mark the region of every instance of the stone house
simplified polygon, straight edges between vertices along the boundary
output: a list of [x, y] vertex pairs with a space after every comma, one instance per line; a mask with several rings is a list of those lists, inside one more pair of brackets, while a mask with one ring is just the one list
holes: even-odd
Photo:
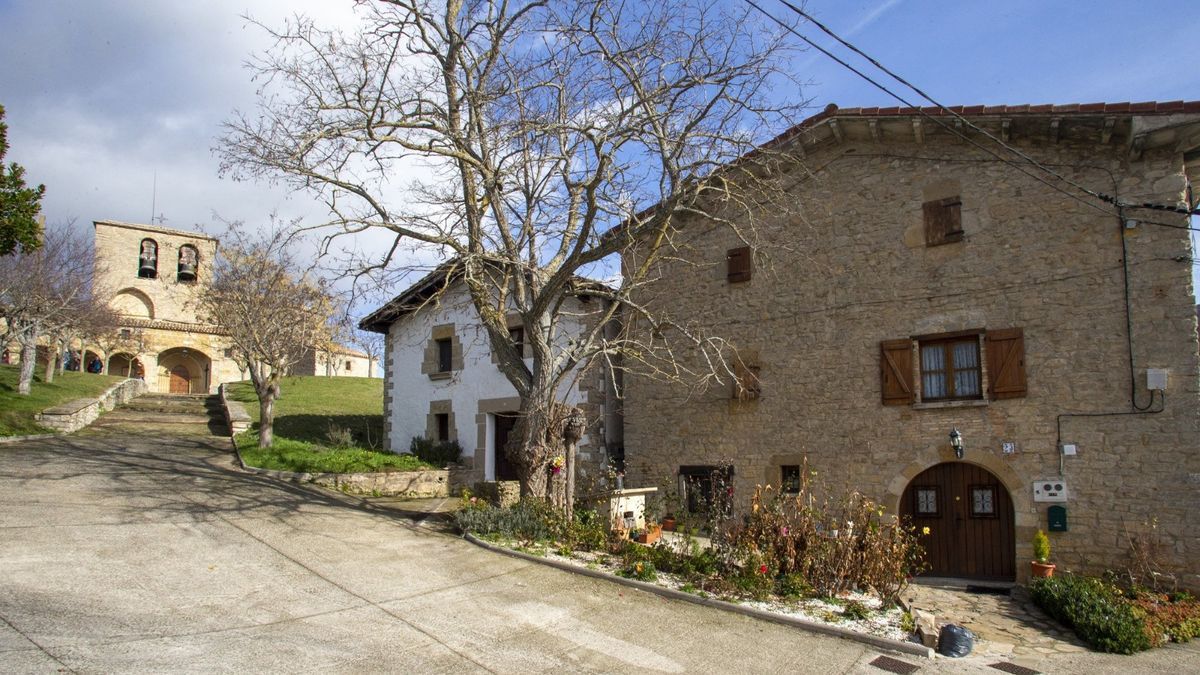
[[327, 347], [308, 350], [291, 370], [289, 374], [297, 376], [359, 377], [376, 377], [375, 371], [377, 359], [363, 352], [341, 345], [334, 344]]
[[[440, 266], [359, 322], [359, 328], [384, 334], [384, 421], [387, 448], [396, 453], [408, 452], [414, 436], [439, 441], [457, 440], [463, 449], [462, 461], [470, 471], [462, 479], [468, 482], [516, 480], [515, 468], [502, 451], [516, 421], [520, 402], [515, 389], [497, 367], [485, 329], [481, 325], [464, 284]], [[558, 390], [559, 401], [582, 408], [590, 423], [578, 446], [580, 476], [586, 476], [607, 463], [611, 446], [619, 445], [619, 427], [612, 389], [602, 370], [582, 363]], [[605, 313], [606, 300], [582, 294], [566, 299], [555, 344], [563, 346]], [[510, 334], [516, 343], [523, 344], [523, 329], [516, 314], [509, 314]]]
[[[1179, 209], [1189, 202], [1200, 167], [1200, 103], [958, 107], [959, 119], [938, 109], [825, 109], [771, 143], [790, 154], [783, 185], [793, 208], [786, 217], [766, 210], [747, 242], [722, 228], [684, 225], [674, 253], [635, 301], [692, 318], [738, 345], [737, 378], [699, 394], [627, 373], [624, 403], [627, 482], [677, 488], [695, 505], [715, 467], [728, 465], [740, 507], [758, 484], [794, 489], [804, 463], [830, 485], [858, 489], [932, 534], [923, 538], [933, 575], [996, 580], [1027, 579], [1033, 532], [1047, 528], [1059, 567], [1096, 572], [1128, 564], [1131, 536], [1152, 542], [1163, 564], [1192, 588], [1200, 587], [1200, 380], [1188, 217], [1176, 211], [1132, 206], [1151, 203]], [[1028, 160], [1005, 151], [999, 142], [1018, 149]], [[1122, 206], [1083, 192], [1114, 196]]]

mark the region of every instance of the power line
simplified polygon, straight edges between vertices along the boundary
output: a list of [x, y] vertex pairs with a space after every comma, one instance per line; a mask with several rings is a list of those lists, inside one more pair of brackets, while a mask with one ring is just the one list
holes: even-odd
[[[1200, 215], [1200, 210], [1167, 205], [1153, 203], [1129, 204], [1117, 198], [1088, 188], [1058, 173], [988, 132], [957, 112], [935, 100], [925, 92], [886, 67], [878, 61], [787, 0], [779, 0], [788, 8], [858, 55], [938, 108], [989, 139], [1034, 167], [1092, 197], [1121, 208], [1136, 208], [1167, 211], [1190, 215]], [[766, 11], [752, 0], [746, 0], [748, 4], [788, 31], [850, 71], [908, 107], [916, 109], [918, 114], [933, 121], [943, 128], [1009, 164], [1029, 176], [1035, 177], [1017, 164], [1003, 158], [932, 116], [848, 63], [806, 37], [784, 22]], [[1092, 203], [1084, 202], [1106, 214], [1120, 217], [1121, 214], [1101, 209]], [[1069, 193], [1043, 179], [1036, 177], [1039, 181], [1065, 194]]]

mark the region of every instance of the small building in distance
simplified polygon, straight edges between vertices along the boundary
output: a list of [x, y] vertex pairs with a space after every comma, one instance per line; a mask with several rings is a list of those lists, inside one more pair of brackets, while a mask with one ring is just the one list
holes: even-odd
[[377, 377], [376, 370], [377, 360], [364, 352], [341, 345], [333, 345], [327, 348], [310, 349], [291, 370], [290, 374], [297, 376], [355, 377]]

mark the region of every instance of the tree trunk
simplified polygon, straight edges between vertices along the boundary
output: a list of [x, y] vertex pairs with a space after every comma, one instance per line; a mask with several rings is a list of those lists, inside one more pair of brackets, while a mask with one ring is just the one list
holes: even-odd
[[[257, 389], [260, 406], [259, 439], [258, 447], [263, 448], [272, 447], [273, 441], [274, 404], [278, 397], [280, 392], [278, 384], [273, 381], [269, 381], [262, 387]], [[273, 375], [270, 380], [275, 380]]]
[[52, 383], [57, 369], [57, 358], [58, 350], [53, 339], [47, 343], [47, 363], [45, 368], [43, 381], [46, 383]]
[[21, 354], [20, 373], [18, 387], [18, 395], [30, 395], [36, 359], [36, 350], [37, 326], [35, 322], [24, 330], [25, 335], [21, 342], [22, 349]]
[[566, 474], [565, 499], [565, 512], [568, 522], [573, 522], [573, 514], [575, 493], [577, 454], [577, 442], [568, 440], [567, 445], [566, 464], [565, 468]]

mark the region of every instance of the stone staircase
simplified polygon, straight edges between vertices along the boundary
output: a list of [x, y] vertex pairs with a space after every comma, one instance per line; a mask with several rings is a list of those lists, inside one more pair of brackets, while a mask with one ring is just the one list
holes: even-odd
[[90, 428], [98, 430], [111, 430], [124, 433], [185, 435], [196, 436], [225, 435], [226, 427], [219, 397], [215, 395], [179, 395], [150, 393], [139, 397], [101, 416]]

